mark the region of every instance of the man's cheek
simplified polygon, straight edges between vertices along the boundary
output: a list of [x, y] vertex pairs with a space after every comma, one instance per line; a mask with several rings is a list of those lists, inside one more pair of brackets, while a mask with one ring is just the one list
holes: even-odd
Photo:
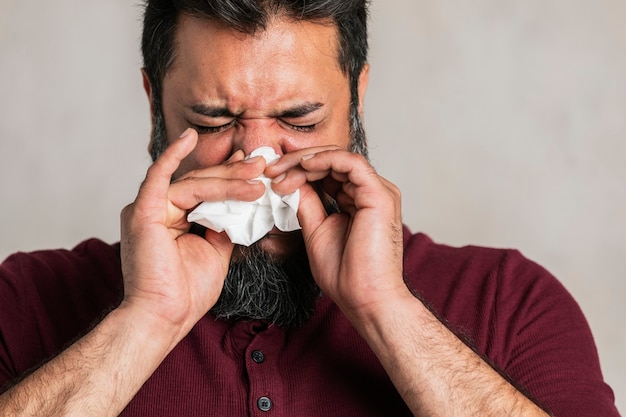
[[180, 170], [184, 170], [181, 174], [191, 171], [210, 167], [222, 164], [228, 160], [231, 156], [233, 151], [231, 146], [222, 144], [214, 143], [209, 139], [203, 138], [201, 135], [196, 147], [189, 156], [184, 159], [181, 164]]

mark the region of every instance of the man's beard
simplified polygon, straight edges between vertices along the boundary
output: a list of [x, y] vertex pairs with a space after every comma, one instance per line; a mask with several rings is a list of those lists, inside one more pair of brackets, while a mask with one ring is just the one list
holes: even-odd
[[312, 276], [306, 251], [302, 249], [288, 256], [276, 256], [260, 249], [257, 244], [247, 247], [236, 246], [234, 251], [241, 251], [231, 262], [221, 295], [211, 312], [215, 317], [222, 319], [253, 319], [264, 320], [285, 328], [297, 328], [312, 316], [315, 304], [321, 293]]

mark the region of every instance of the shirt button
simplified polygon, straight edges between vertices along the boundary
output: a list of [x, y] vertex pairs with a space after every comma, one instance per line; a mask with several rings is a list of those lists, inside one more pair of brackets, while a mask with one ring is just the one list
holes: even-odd
[[258, 364], [260, 364], [264, 362], [265, 358], [264, 354], [260, 351], [258, 350], [254, 350], [251, 355], [254, 362]]
[[267, 397], [260, 397], [257, 401], [257, 405], [260, 410], [264, 412], [266, 412], [270, 411], [272, 407], [272, 403], [270, 399]]

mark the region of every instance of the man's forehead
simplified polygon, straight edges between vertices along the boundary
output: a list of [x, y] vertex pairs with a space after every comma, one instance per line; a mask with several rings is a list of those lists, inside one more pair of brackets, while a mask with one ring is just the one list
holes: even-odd
[[[216, 19], [182, 14], [179, 18], [176, 26], [174, 58], [172, 64], [176, 64], [176, 57], [180, 55], [181, 49], [188, 49], [191, 43], [195, 43], [198, 48], [209, 50], [218, 42], [229, 47], [236, 47], [237, 45], [253, 43], [261, 44], [265, 43], [274, 44], [283, 48], [287, 47], [291, 44], [299, 44], [300, 49], [316, 50], [333, 59], [336, 66], [341, 70], [339, 59], [340, 48], [338, 31], [335, 23], [330, 20], [297, 20], [287, 16], [275, 15], [267, 21], [264, 27], [260, 25], [249, 32], [230, 26]], [[201, 36], [201, 42], [198, 41]]]
[[348, 88], [348, 77], [340, 68], [337, 55], [338, 51], [335, 30], [330, 26], [307, 22], [296, 22], [292, 20], [274, 20], [263, 31], [250, 35], [215, 23], [207, 19], [187, 17], [182, 19], [174, 63], [166, 75], [165, 88], [180, 98], [184, 98], [184, 105], [207, 104], [212, 106], [225, 107], [234, 112], [257, 109], [263, 114], [282, 112], [305, 101], [326, 103], [338, 92]]

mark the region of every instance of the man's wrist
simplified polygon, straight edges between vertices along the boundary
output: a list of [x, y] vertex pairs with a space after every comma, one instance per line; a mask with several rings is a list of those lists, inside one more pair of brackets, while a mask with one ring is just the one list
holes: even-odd
[[394, 333], [392, 329], [404, 322], [406, 317], [410, 315], [412, 321], [420, 320], [420, 317], [427, 319], [430, 315], [430, 313], [420, 300], [415, 297], [405, 285], [396, 289], [383, 293], [379, 293], [376, 301], [366, 303], [357, 309], [344, 310], [344, 312], [355, 328], [360, 332], [363, 337], [371, 343], [382, 343], [386, 333], [390, 332]]
[[121, 329], [125, 329], [135, 337], [139, 338], [146, 348], [150, 348], [156, 354], [162, 351], [165, 357], [178, 343], [187, 334], [182, 325], [177, 325], [170, 321], [164, 320], [162, 316], [158, 315], [136, 303], [125, 300], [114, 310], [109, 315], [105, 320], [111, 320]]

